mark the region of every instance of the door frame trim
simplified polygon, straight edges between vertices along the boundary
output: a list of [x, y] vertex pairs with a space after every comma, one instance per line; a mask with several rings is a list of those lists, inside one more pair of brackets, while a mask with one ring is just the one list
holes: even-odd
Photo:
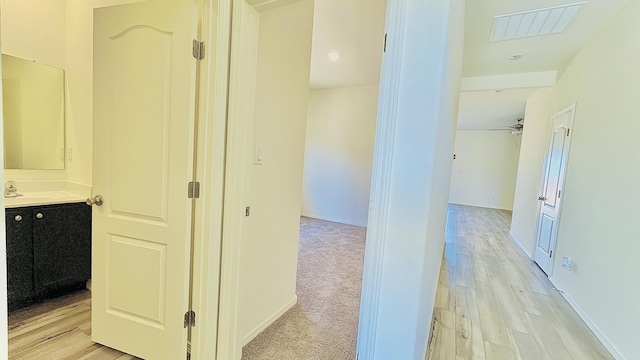
[[[553, 253], [551, 257], [551, 264], [549, 272], [547, 275], [549, 277], [553, 274], [559, 229], [565, 193], [564, 189], [570, 154], [572, 136], [570, 133], [566, 153], [566, 158], [561, 167], [561, 179], [559, 182], [560, 199], [557, 214], [552, 231], [554, 235], [553, 244]], [[545, 183], [546, 168], [549, 155], [552, 138], [553, 126], [553, 122], [557, 119], [569, 113], [572, 113], [570, 118], [568, 127], [571, 132], [573, 128], [577, 103], [574, 102], [569, 106], [558, 112], [551, 117], [551, 126], [548, 135], [548, 139], [547, 148], [544, 159], [539, 190], [537, 194], [543, 194]], [[538, 245], [539, 227], [540, 218], [542, 210], [542, 203], [539, 202], [536, 216], [535, 241], [532, 256], [532, 260], [542, 268], [536, 260], [536, 256]]]
[[401, 66], [403, 58], [403, 45], [405, 24], [406, 0], [387, 1], [387, 10], [385, 30], [387, 48], [382, 60], [373, 165], [369, 206], [369, 216], [362, 285], [356, 353], [358, 357], [367, 359], [372, 358], [375, 353], [378, 314], [382, 277], [384, 251], [386, 244], [387, 233], [388, 204], [390, 200], [390, 188], [393, 166], [393, 153], [398, 104], [399, 99]]
[[[232, 0], [198, 0], [203, 12], [201, 22], [201, 41], [205, 42], [206, 49], [205, 59], [201, 60], [200, 89], [200, 105], [198, 111], [201, 119], [198, 146], [197, 180], [202, 184], [201, 197], [196, 203], [194, 245], [193, 309], [196, 313], [196, 323], [192, 333], [191, 353], [193, 359], [235, 359], [233, 349], [235, 326], [235, 300], [233, 291], [229, 291], [220, 280], [228, 276], [223, 270], [222, 261], [228, 256], [222, 252], [227, 249], [224, 242], [233, 243], [223, 228], [228, 206], [225, 201], [228, 191], [225, 187], [227, 148], [229, 58]], [[229, 277], [231, 281], [237, 281], [237, 275]], [[233, 308], [225, 310], [224, 305]]]

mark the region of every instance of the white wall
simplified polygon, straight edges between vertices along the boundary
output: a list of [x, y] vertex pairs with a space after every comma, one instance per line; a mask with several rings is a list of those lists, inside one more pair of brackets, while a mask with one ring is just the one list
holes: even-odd
[[543, 88], [536, 91], [527, 101], [525, 116], [525, 129], [523, 133], [513, 207], [513, 213], [510, 232], [511, 236], [525, 252], [531, 258], [535, 244], [536, 219], [539, 202], [537, 198], [540, 194], [542, 175], [543, 163], [549, 140], [549, 132], [552, 115], [549, 110], [552, 88]]
[[453, 169], [449, 199], [449, 203], [491, 208], [511, 210], [513, 206], [521, 138], [506, 131], [457, 131], [454, 151], [456, 158], [453, 162]]
[[[640, 112], [640, 81], [640, 68], [636, 61], [640, 56], [640, 43], [633, 34], [640, 34], [640, 2], [630, 1], [625, 8], [578, 53], [567, 67], [550, 97], [550, 114], [555, 113], [575, 102], [577, 104], [566, 178], [554, 266], [551, 278], [601, 339], [618, 359], [640, 359], [640, 342], [636, 341], [640, 333], [640, 289], [638, 278], [640, 267], [637, 256], [640, 252], [640, 223], [638, 219], [640, 199], [640, 169], [637, 165], [637, 156], [640, 152], [640, 124], [637, 120]], [[575, 268], [571, 271], [563, 269], [560, 264], [563, 256], [574, 259]], [[524, 196], [537, 197], [533, 185]], [[533, 236], [530, 230], [519, 239]], [[539, 114], [547, 112], [542, 103]], [[540, 181], [531, 174], [529, 181]], [[538, 141], [547, 141], [545, 136]], [[540, 163], [538, 154], [536, 163]]]
[[[640, 43], [633, 34], [640, 34], [640, 1], [630, 1], [620, 14], [577, 55], [567, 69], [555, 89], [552, 104], [554, 113], [576, 101], [577, 108], [566, 179], [564, 201], [560, 224], [553, 276], [562, 288], [607, 337], [625, 359], [640, 359], [640, 342], [636, 341], [640, 333], [640, 307], [630, 304], [640, 304], [640, 288], [638, 281], [640, 266], [636, 255], [640, 253], [640, 223], [638, 219], [640, 199], [640, 169], [637, 165], [637, 156], [640, 152], [640, 124], [637, 120], [640, 112], [640, 68], [634, 59], [640, 59]], [[559, 265], [563, 256], [574, 258], [576, 271], [566, 271]]]
[[[464, 0], [407, 0], [388, 3], [387, 31], [391, 26], [389, 47], [383, 62], [383, 79], [381, 85], [381, 112], [378, 118], [372, 187], [372, 206], [367, 241], [360, 320], [358, 348], [360, 359], [425, 359], [444, 244], [444, 236], [452, 162], [454, 131], [456, 123], [462, 62], [464, 16]], [[390, 106], [388, 96], [392, 96], [397, 83], [397, 107]]]
[[14, 56], [54, 66], [60, 68], [65, 68], [65, 0], [34, 0], [30, 1], [12, 0], [1, 0], [2, 12], [2, 26], [1, 35], [3, 40], [2, 47], [2, 52]]
[[88, 185], [92, 184], [93, 95], [93, 6], [92, 1], [80, 0], [67, 0], [66, 13], [67, 25], [65, 55], [66, 61], [66, 81], [67, 85], [66, 102], [66, 121], [67, 127], [66, 134], [66, 145], [72, 149], [72, 160], [67, 159], [66, 175], [68, 180], [78, 183]]
[[296, 281], [304, 151], [305, 129], [307, 114], [313, 9], [313, 0], [305, 0], [287, 6], [266, 11], [260, 14], [260, 27], [255, 107], [254, 144], [263, 147], [263, 165], [254, 165], [251, 180], [250, 199], [251, 215], [248, 219], [248, 234], [243, 237], [241, 245], [238, 333], [245, 343], [296, 302]]
[[311, 90], [309, 96], [309, 104], [307, 122], [303, 185], [302, 214], [306, 216], [360, 226], [367, 226], [372, 162], [379, 86], [366, 86]]

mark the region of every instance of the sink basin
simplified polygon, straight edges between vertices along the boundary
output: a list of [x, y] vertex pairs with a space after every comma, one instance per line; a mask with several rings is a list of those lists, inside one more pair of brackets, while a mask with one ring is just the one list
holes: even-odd
[[17, 207], [39, 205], [55, 204], [59, 203], [76, 202], [85, 200], [84, 198], [78, 195], [63, 191], [49, 191], [45, 192], [20, 193], [23, 196], [4, 198], [5, 207]]

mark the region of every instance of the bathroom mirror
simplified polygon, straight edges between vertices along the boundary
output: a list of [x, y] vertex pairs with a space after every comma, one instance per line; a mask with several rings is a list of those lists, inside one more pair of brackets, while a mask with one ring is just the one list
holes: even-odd
[[64, 107], [64, 71], [58, 68], [11, 56], [2, 54], [2, 81], [4, 132], [4, 151], [5, 169], [22, 169], [55, 170], [64, 169], [65, 162], [64, 125], [65, 112]]

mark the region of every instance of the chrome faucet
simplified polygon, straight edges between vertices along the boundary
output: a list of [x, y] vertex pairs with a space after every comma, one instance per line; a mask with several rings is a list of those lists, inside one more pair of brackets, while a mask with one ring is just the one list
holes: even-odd
[[5, 189], [4, 196], [8, 198], [11, 197], [15, 197], [19, 196], [18, 191], [16, 184], [16, 182], [12, 180], [10, 180], [5, 183]]

